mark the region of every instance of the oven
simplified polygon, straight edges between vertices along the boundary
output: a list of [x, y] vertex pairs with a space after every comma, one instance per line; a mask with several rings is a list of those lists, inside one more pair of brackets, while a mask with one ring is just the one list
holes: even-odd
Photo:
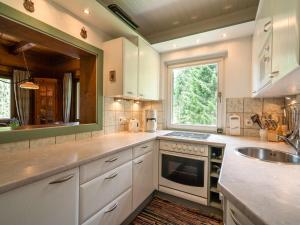
[[160, 150], [159, 173], [159, 182], [160, 190], [181, 197], [189, 196], [188, 199], [192, 200], [193, 196], [202, 198], [207, 199], [208, 161], [208, 147], [194, 144], [181, 143], [175, 142], [174, 143], [170, 142], [166, 142], [160, 143]]

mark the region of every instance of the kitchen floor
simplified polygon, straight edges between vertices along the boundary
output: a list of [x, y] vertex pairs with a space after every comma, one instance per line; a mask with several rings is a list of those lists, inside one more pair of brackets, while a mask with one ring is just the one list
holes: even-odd
[[154, 225], [158, 224], [179, 225], [224, 225], [219, 214], [215, 214], [211, 211], [203, 207], [199, 208], [188, 206], [185, 204], [170, 200], [168, 198], [159, 196], [156, 195], [148, 205], [144, 209], [134, 220], [131, 224], [134, 225]]

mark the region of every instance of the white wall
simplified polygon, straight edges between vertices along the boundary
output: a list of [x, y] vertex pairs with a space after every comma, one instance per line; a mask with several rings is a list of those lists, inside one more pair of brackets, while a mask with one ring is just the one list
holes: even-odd
[[244, 37], [240, 38], [216, 43], [192, 48], [169, 52], [161, 54], [161, 76], [162, 74], [161, 90], [162, 98], [165, 99], [167, 86], [166, 80], [167, 76], [167, 68], [166, 63], [170, 61], [179, 60], [183, 60], [187, 58], [192, 58], [194, 57], [208, 55], [217, 53], [227, 51], [228, 55], [224, 60], [224, 91], [223, 96], [227, 98], [251, 97], [251, 77], [252, 49], [252, 37]]
[[[94, 27], [83, 22], [58, 5], [50, 1], [44, 0], [40, 0], [34, 1], [35, 7], [35, 12], [31, 13], [25, 10], [23, 6], [23, 0], [0, 0], [1, 2], [10, 6], [37, 19], [50, 25], [73, 36], [99, 48], [101, 48], [103, 42], [111, 39], [111, 37], [97, 28]], [[87, 39], [83, 39], [80, 35], [80, 31], [83, 26], [85, 27], [88, 33]], [[72, 1], [69, 2], [72, 4]]]

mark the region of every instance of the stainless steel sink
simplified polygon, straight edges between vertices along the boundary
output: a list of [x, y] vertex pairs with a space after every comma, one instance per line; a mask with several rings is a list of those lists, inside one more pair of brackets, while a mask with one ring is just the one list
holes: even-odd
[[269, 149], [254, 147], [242, 147], [244, 148], [240, 148], [236, 149], [237, 152], [244, 156], [246, 156], [259, 159], [264, 161], [273, 162], [277, 162], [293, 164], [300, 164], [300, 156], [295, 155], [287, 153]]

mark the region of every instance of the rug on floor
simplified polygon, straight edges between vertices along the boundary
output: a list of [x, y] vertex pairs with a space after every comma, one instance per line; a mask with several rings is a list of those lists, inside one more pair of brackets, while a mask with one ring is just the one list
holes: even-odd
[[202, 215], [199, 210], [185, 207], [169, 201], [155, 196], [148, 206], [136, 217], [132, 223], [134, 225], [223, 225], [222, 221]]

